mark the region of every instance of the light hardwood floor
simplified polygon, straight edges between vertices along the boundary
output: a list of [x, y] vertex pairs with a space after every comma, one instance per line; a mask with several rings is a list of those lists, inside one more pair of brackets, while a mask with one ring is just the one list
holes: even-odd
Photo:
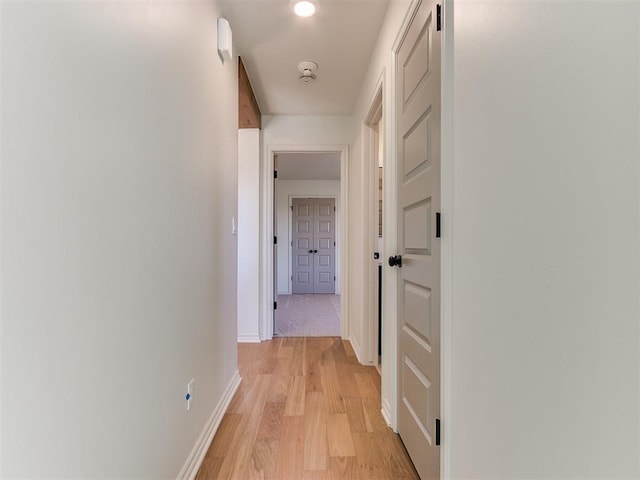
[[363, 366], [358, 363], [349, 342], [336, 337], [315, 338], [280, 338], [258, 344], [240, 344], [238, 348], [239, 366], [242, 382], [223, 419], [196, 479], [254, 479], [295, 480], [342, 479], [364, 480], [385, 479], [391, 480], [419, 479], [398, 436], [386, 426], [380, 412], [380, 377], [375, 368]]

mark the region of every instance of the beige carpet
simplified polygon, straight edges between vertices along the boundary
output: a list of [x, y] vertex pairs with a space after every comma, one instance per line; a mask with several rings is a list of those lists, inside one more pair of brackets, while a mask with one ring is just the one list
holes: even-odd
[[275, 334], [279, 336], [340, 336], [340, 296], [327, 294], [295, 294], [293, 295], [278, 295], [278, 307], [276, 311]]

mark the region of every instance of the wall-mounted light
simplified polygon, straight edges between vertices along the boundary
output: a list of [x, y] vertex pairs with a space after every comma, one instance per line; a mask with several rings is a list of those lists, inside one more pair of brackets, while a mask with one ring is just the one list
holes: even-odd
[[318, 0], [290, 0], [290, 6], [296, 15], [303, 17], [309, 17], [315, 14], [317, 10], [318, 6]]
[[218, 30], [218, 45], [217, 47], [220, 58], [224, 61], [223, 62], [232, 60], [232, 32], [228, 21], [224, 18], [220, 17], [217, 22]]

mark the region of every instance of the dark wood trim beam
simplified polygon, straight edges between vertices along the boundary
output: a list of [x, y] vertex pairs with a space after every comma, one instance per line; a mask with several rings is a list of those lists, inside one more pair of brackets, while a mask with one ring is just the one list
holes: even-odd
[[239, 120], [238, 129], [248, 128], [256, 128], [261, 129], [261, 113], [248, 76], [240, 56], [238, 59], [238, 70], [239, 106], [238, 110]]

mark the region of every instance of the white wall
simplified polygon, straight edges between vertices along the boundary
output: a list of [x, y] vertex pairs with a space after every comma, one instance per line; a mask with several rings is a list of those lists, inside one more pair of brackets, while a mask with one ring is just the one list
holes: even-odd
[[238, 342], [260, 342], [258, 321], [259, 317], [259, 272], [260, 238], [258, 234], [260, 207], [260, 143], [261, 131], [257, 129], [240, 129], [238, 133], [238, 276], [237, 310], [238, 314]]
[[[175, 478], [236, 370], [236, 242], [231, 233], [231, 218], [237, 214], [237, 63], [221, 64], [215, 50], [217, 8], [209, 2], [65, 2], [2, 2], [1, 124], [1, 371], [2, 375], [0, 477]], [[186, 383], [196, 377], [193, 409], [186, 413]]]
[[[291, 216], [290, 212], [291, 198], [304, 198], [318, 196], [336, 198], [336, 212], [335, 225], [338, 229], [341, 211], [340, 206], [340, 180], [277, 180], [276, 202], [278, 249], [278, 259], [277, 285], [278, 294], [291, 294], [290, 278], [292, 269], [291, 262]], [[340, 282], [339, 261], [340, 257], [339, 232], [336, 232], [336, 253], [335, 257], [336, 273], [336, 293], [340, 294]]]
[[639, 229], [639, 19], [637, 2], [501, 2], [455, 1], [453, 55], [454, 60], [452, 153], [447, 168], [444, 233], [451, 251], [450, 353], [447, 361], [450, 366], [449, 412], [444, 428], [448, 475], [452, 478], [640, 478], [639, 456]]
[[264, 115], [262, 119], [265, 153], [270, 145], [347, 145], [351, 139], [351, 116], [310, 116], [280, 115], [272, 116]]

